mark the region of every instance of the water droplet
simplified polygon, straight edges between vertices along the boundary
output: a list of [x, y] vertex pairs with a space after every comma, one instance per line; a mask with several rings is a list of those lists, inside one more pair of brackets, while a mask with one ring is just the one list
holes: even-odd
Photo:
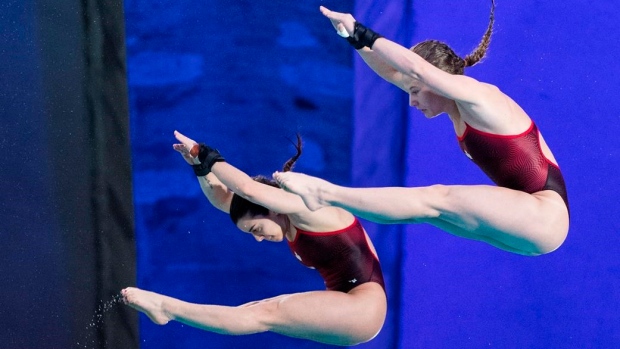
[[[92, 318], [90, 323], [86, 327], [87, 333], [85, 338], [83, 344], [83, 348], [98, 348], [98, 341], [96, 337], [97, 330], [104, 322], [104, 314], [114, 308], [118, 304], [122, 304], [122, 297], [121, 293], [113, 296], [111, 300], [107, 301], [100, 300], [96, 311]], [[82, 345], [80, 342], [77, 342], [78, 347]]]

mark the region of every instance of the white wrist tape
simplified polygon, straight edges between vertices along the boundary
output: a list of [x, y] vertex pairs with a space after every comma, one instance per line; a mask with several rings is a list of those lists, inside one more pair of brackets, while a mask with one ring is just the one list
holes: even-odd
[[343, 25], [342, 29], [337, 29], [337, 31], [338, 35], [344, 38], [346, 38], [350, 36], [346, 30], [345, 31], [344, 27]]

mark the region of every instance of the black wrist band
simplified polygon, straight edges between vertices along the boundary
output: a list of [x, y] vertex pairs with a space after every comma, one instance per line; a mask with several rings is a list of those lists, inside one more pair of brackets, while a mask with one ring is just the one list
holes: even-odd
[[358, 22], [355, 22], [353, 34], [347, 39], [356, 49], [360, 49], [365, 46], [371, 49], [373, 45], [377, 39], [382, 37], [381, 35], [366, 27], [362, 24]]
[[202, 143], [200, 145], [198, 157], [200, 164], [191, 165], [196, 176], [205, 176], [210, 173], [213, 165], [217, 162], [224, 162], [225, 160], [221, 155], [218, 150], [212, 148]]
[[361, 49], [365, 46], [353, 37], [351, 36], [346, 37], [346, 39], [349, 43], [352, 46], [357, 50]]

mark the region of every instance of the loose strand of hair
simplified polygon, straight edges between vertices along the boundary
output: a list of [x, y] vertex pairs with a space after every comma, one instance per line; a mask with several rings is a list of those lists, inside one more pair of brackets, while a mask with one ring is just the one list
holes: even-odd
[[490, 44], [491, 37], [493, 32], [495, 4], [495, 0], [491, 0], [492, 5], [490, 15], [489, 24], [485, 33], [479, 45], [475, 48], [473, 52], [468, 55], [464, 59], [465, 67], [469, 67], [479, 63], [486, 54], [488, 48]]
[[288, 160], [287, 160], [283, 166], [283, 172], [291, 171], [293, 168], [296, 162], [301, 155], [302, 153], [302, 141], [301, 137], [299, 133], [297, 133], [296, 135], [297, 141], [296, 145], [292, 140], [291, 143], [295, 146], [296, 150], [296, 154]]

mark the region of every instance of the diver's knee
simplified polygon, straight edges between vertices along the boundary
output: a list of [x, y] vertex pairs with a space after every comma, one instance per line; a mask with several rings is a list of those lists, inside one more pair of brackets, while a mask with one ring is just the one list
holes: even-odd
[[567, 238], [568, 230], [555, 231], [547, 234], [546, 235], [543, 240], [538, 243], [534, 244], [532, 250], [527, 252], [532, 256], [538, 256], [548, 254], [555, 251], [561, 247]]

